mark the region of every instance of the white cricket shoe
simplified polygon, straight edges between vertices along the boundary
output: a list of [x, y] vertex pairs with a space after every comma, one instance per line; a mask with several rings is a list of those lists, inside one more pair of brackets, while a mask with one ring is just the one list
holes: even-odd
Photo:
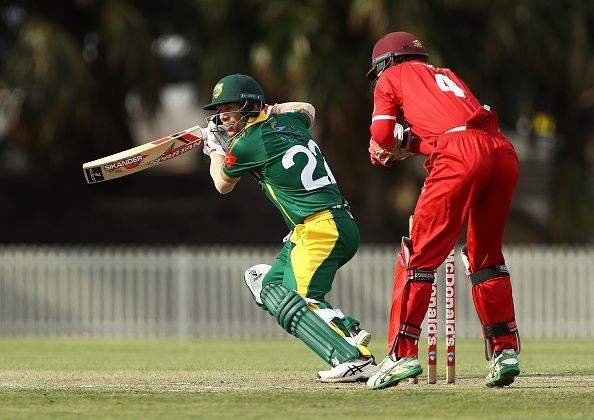
[[485, 383], [486, 387], [499, 387], [508, 386], [514, 382], [516, 376], [520, 375], [520, 371], [518, 357], [514, 349], [505, 349], [496, 357], [492, 359], [488, 366], [490, 369], [489, 373], [486, 378]]
[[364, 358], [360, 357], [340, 364], [326, 371], [319, 371], [317, 374], [318, 379], [322, 382], [330, 382], [334, 383], [345, 382], [353, 382], [366, 380], [377, 372], [377, 366], [373, 357]]
[[376, 374], [369, 378], [367, 382], [367, 386], [369, 390], [382, 389], [391, 386], [397, 385], [401, 380], [418, 376], [423, 371], [418, 360], [414, 357], [400, 358], [399, 360], [395, 360], [390, 354], [380, 363]]

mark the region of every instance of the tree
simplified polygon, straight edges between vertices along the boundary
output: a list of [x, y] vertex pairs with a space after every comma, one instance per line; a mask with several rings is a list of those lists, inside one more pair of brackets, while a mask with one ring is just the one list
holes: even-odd
[[81, 156], [99, 156], [129, 147], [131, 142], [124, 96], [131, 90], [138, 90], [147, 110], [156, 108], [160, 84], [158, 63], [151, 49], [152, 38], [142, 14], [129, 2], [107, 1], [37, 3], [23, 2], [10, 7], [22, 9], [25, 16], [23, 23], [18, 27], [2, 70], [2, 77], [10, 87], [23, 89], [25, 97], [18, 119], [13, 123], [8, 139], [26, 152], [29, 174], [44, 174], [47, 180], [81, 165]]
[[[125, 99], [130, 92], [138, 92], [144, 109], [151, 113], [158, 108], [160, 87], [174, 79], [154, 52], [153, 42], [164, 34], [181, 34], [193, 47], [184, 64], [203, 101], [208, 101], [213, 84], [224, 75], [236, 72], [252, 74], [261, 82], [270, 101], [309, 100], [317, 106], [315, 138], [321, 142], [345, 195], [362, 210], [360, 217], [371, 238], [389, 240], [406, 231], [406, 214], [394, 214], [388, 209], [394, 187], [399, 197], [404, 189], [415, 191], [420, 178], [414, 168], [418, 162], [404, 162], [388, 172], [368, 165], [366, 147], [372, 102], [370, 87], [364, 76], [370, 65], [370, 54], [375, 41], [387, 32], [399, 30], [415, 33], [429, 49], [432, 64], [450, 66], [473, 88], [478, 97], [496, 108], [503, 126], [513, 126], [520, 115], [544, 112], [556, 118], [561, 147], [555, 155], [554, 214], [548, 237], [559, 242], [581, 242], [591, 240], [594, 223], [594, 207], [588, 153], [594, 142], [594, 51], [594, 2], [576, 1], [569, 6], [543, 0], [480, 2], [468, 0], [427, 0], [423, 1], [387, 0], [280, 0], [276, 1], [182, 0], [167, 2], [152, 0], [101, 0], [37, 2], [16, 0], [1, 7], [0, 86], [22, 90], [24, 101], [0, 150], [10, 147], [23, 150], [28, 162], [28, 172], [60, 185], [71, 182], [82, 161], [129, 147], [132, 142]], [[7, 16], [20, 9], [21, 22], [10, 25]], [[396, 228], [386, 233], [387, 223]]]

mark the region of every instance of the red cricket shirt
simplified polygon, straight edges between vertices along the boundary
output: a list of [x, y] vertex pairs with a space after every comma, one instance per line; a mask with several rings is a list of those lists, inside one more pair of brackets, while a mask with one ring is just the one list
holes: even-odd
[[382, 147], [389, 148], [394, 146], [393, 129], [397, 119], [404, 118], [413, 131], [421, 140], [421, 144], [413, 144], [412, 152], [425, 154], [423, 142], [430, 144], [434, 143], [438, 136], [454, 128], [464, 126], [467, 119], [481, 105], [464, 82], [449, 69], [438, 68], [419, 60], [412, 60], [388, 68], [380, 76], [374, 92], [374, 108], [370, 130], [372, 138]]

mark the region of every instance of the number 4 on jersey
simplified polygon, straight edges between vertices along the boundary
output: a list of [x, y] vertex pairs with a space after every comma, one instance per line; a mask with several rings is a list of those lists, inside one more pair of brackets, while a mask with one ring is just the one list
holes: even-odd
[[453, 80], [446, 75], [437, 73], [435, 75], [436, 82], [438, 86], [442, 91], [447, 92], [452, 92], [458, 97], [464, 98], [465, 96], [464, 90], [457, 85]]

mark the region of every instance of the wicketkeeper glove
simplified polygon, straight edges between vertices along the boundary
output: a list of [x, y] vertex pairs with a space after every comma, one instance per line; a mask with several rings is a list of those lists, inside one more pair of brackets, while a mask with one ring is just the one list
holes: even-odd
[[415, 153], [410, 152], [410, 146], [412, 142], [412, 134], [409, 128], [405, 129], [401, 124], [395, 123], [394, 134], [395, 146], [391, 148], [387, 149], [382, 148], [375, 140], [370, 139], [370, 145], [369, 150], [371, 163], [374, 165], [380, 164], [387, 167], [391, 165], [395, 161], [403, 160], [413, 155]]

